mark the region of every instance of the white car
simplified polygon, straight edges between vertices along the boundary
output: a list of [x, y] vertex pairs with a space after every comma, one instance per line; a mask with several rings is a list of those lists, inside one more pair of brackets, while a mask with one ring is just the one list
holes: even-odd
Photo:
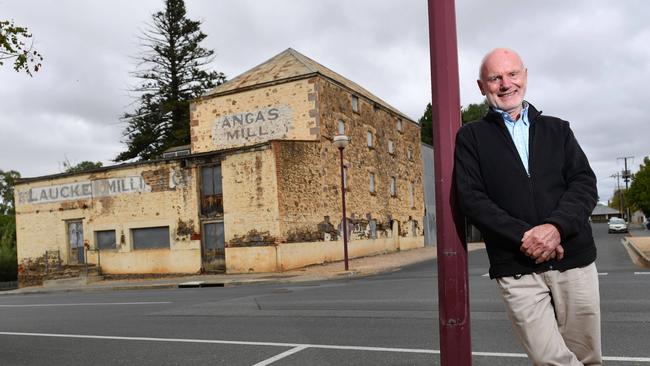
[[608, 225], [608, 233], [627, 233], [628, 231], [628, 225], [626, 221], [621, 218], [615, 217], [614, 217], [609, 220]]

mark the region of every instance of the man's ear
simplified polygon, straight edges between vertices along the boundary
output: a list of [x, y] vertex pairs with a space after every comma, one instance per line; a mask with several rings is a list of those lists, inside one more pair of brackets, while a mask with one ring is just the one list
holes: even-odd
[[484, 90], [483, 85], [480, 79], [478, 81], [477, 79], [477, 84], [480, 90], [482, 95], [485, 96], [486, 94]]

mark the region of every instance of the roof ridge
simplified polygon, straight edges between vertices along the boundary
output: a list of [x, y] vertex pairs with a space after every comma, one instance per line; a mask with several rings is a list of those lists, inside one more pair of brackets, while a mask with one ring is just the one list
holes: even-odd
[[314, 68], [310, 66], [308, 62], [305, 62], [305, 59], [318, 64], [317, 62], [304, 55], [298, 51], [290, 47], [284, 52], [288, 51], [292, 56], [293, 56], [304, 66], [310, 71], [313, 73], [320, 73], [318, 69], [314, 69]]

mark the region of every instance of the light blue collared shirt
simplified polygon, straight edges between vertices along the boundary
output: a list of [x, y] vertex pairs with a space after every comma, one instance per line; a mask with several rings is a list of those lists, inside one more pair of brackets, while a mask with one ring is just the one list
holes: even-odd
[[530, 176], [529, 167], [529, 128], [528, 111], [529, 105], [525, 100], [523, 103], [523, 109], [516, 121], [506, 112], [498, 109], [493, 109], [497, 112], [500, 113], [507, 129], [511, 136], [527, 174]]

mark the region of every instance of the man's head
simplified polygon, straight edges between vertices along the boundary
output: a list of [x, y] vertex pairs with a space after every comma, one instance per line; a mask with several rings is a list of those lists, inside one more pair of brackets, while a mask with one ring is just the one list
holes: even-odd
[[486, 97], [489, 105], [507, 112], [515, 119], [521, 111], [523, 99], [526, 91], [527, 75], [527, 70], [518, 54], [512, 50], [503, 48], [497, 48], [488, 53], [483, 59], [480, 69], [479, 79], [477, 82], [482, 94]]

